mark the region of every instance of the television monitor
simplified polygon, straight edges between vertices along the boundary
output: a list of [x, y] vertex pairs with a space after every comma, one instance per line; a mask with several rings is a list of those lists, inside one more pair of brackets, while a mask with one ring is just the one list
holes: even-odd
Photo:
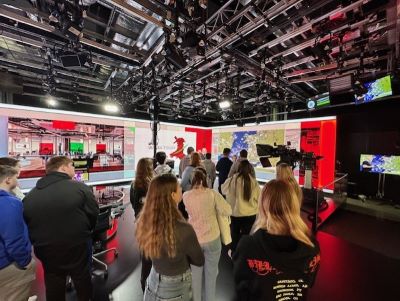
[[330, 101], [329, 94], [328, 95], [322, 96], [323, 97], [317, 99], [316, 106], [318, 108], [330, 105]]
[[75, 173], [75, 175], [73, 179], [80, 182], [88, 182], [89, 180], [89, 173], [86, 171], [81, 170], [77, 170]]
[[377, 80], [365, 83], [364, 86], [368, 91], [367, 92], [364, 96], [364, 98], [363, 102], [369, 102], [373, 100], [388, 96], [390, 96], [393, 94], [392, 90], [391, 79], [390, 74], [386, 76], [378, 79]]
[[369, 154], [360, 154], [360, 171], [364, 172], [379, 173], [396, 175], [400, 175], [400, 156], [375, 155]]

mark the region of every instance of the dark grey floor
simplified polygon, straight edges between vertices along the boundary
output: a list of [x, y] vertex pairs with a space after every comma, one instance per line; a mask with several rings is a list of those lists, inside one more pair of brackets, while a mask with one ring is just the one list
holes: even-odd
[[[349, 300], [353, 301], [384, 300], [395, 301], [399, 300], [398, 286], [400, 282], [400, 223], [379, 219], [361, 214], [339, 210], [332, 215], [322, 227], [318, 237], [321, 247], [321, 267], [315, 284], [309, 294], [309, 301], [337, 301]], [[119, 229], [116, 237], [109, 242], [108, 247], [117, 247], [120, 253], [119, 257], [115, 259], [110, 255], [104, 259], [110, 264], [109, 271], [109, 277], [106, 281], [100, 277], [94, 277], [95, 301], [111, 300], [120, 301], [143, 300], [139, 282], [140, 276], [140, 266], [138, 253], [134, 236], [134, 220], [132, 207], [128, 207], [120, 220]], [[223, 252], [219, 265], [220, 271], [217, 282], [216, 301], [231, 301], [234, 293], [234, 286], [232, 276], [232, 265], [228, 256]], [[38, 279], [33, 290], [38, 296], [38, 300], [44, 300], [44, 287], [41, 269], [38, 268]], [[76, 299], [73, 293], [68, 293], [68, 301]]]

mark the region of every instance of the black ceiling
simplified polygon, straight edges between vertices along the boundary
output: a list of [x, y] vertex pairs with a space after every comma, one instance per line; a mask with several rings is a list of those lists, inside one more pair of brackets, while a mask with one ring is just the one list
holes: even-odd
[[[343, 1], [323, 0], [249, 1], [188, 0], [184, 1], [128, 0], [11, 0], [0, 6], [0, 89], [14, 93], [14, 102], [29, 105], [45, 106], [45, 97], [50, 94], [56, 97], [61, 103], [59, 107], [73, 110], [99, 112], [104, 101], [119, 103], [123, 116], [148, 118], [159, 107], [160, 119], [197, 124], [215, 124], [295, 110], [305, 109], [305, 99], [327, 91], [326, 79], [350, 73], [365, 80], [395, 71], [399, 56], [399, 25], [396, 1], [375, 0]], [[83, 67], [65, 68], [68, 55], [78, 55]], [[227, 110], [219, 109], [219, 102], [226, 99], [233, 105]]]

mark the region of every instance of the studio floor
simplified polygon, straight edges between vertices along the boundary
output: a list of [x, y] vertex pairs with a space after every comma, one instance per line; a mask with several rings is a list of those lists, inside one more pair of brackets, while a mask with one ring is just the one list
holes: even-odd
[[[309, 301], [356, 301], [399, 300], [398, 286], [400, 285], [400, 222], [392, 221], [360, 213], [353, 212], [343, 209], [339, 209], [323, 225], [317, 235], [321, 249], [321, 266], [314, 286], [309, 293]], [[96, 301], [131, 301], [142, 300], [143, 295], [140, 286], [140, 261], [134, 235], [134, 215], [131, 206], [127, 207], [119, 222], [118, 234], [108, 243], [107, 247], [116, 247], [120, 254], [115, 260], [111, 254], [105, 256], [105, 261], [110, 264], [108, 279], [104, 280], [101, 276], [93, 276]], [[216, 301], [231, 301], [234, 294], [234, 287], [232, 275], [232, 264], [229, 258], [223, 250], [219, 266], [220, 270], [217, 282]], [[37, 295], [39, 301], [45, 300], [44, 291], [43, 272], [38, 264], [37, 276], [32, 293]], [[67, 301], [76, 300], [74, 292], [67, 293]]]

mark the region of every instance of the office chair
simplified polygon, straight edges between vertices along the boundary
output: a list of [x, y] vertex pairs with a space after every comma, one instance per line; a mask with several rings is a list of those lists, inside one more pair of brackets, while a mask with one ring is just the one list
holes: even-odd
[[[104, 246], [107, 239], [107, 230], [109, 230], [111, 226], [110, 220], [111, 216], [111, 208], [107, 208], [99, 213], [94, 231], [93, 232], [93, 241], [95, 246], [97, 242], [100, 242], [101, 247]], [[104, 271], [103, 276], [105, 280], [108, 276], [108, 265], [104, 262], [98, 259], [97, 257], [109, 252], [113, 252], [115, 257], [118, 257], [118, 252], [116, 248], [109, 248], [95, 253], [95, 247], [92, 255], [93, 261], [99, 264], [104, 267]]]

